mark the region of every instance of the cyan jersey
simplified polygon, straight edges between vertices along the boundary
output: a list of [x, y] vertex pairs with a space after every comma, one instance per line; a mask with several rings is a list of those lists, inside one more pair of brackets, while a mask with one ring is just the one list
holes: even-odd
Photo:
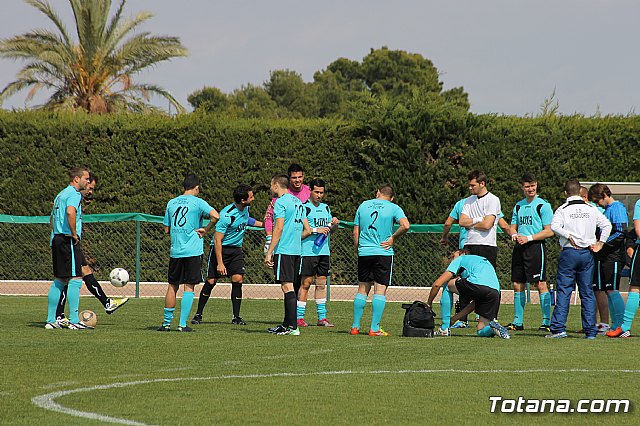
[[388, 200], [380, 199], [372, 199], [362, 203], [358, 208], [354, 220], [354, 225], [359, 226], [360, 230], [358, 245], [358, 256], [371, 256], [375, 255], [392, 256], [394, 253], [393, 247], [386, 249], [379, 245], [388, 239], [393, 233], [393, 225], [406, 217], [402, 209], [397, 205]]
[[462, 255], [453, 260], [449, 265], [447, 270], [457, 276], [459, 276], [474, 284], [486, 286], [494, 289], [500, 292], [500, 285], [494, 268], [490, 262], [484, 257], [475, 255]]
[[[466, 199], [460, 199], [454, 206], [449, 215], [449, 216], [459, 222], [460, 216]], [[459, 246], [458, 244], [459, 249], [463, 249], [466, 239], [468, 230], [464, 227], [460, 227], [459, 234]]]
[[538, 233], [542, 231], [544, 227], [550, 225], [553, 218], [553, 211], [550, 204], [545, 200], [537, 196], [529, 203], [526, 198], [519, 201], [514, 207], [512, 214], [511, 225], [517, 225], [517, 233], [524, 236], [530, 236]]
[[[303, 205], [305, 209], [305, 214], [311, 228], [316, 228], [329, 227], [332, 216], [329, 206], [327, 204], [321, 203], [316, 207], [309, 199]], [[315, 241], [321, 234], [313, 234], [302, 241], [302, 256], [311, 256], [330, 255], [330, 249], [329, 244], [330, 236], [327, 237], [323, 244], [319, 247], [315, 245]]]
[[304, 213], [304, 209], [303, 205], [299, 199], [288, 193], [287, 193], [276, 199], [274, 206], [274, 219], [284, 219], [284, 226], [283, 231], [273, 254], [297, 255], [301, 255], [301, 246], [302, 248], [301, 236], [303, 229]]
[[[224, 234], [222, 241], [222, 246], [230, 246], [241, 247], [243, 242], [243, 238], [250, 215], [249, 212], [249, 206], [245, 206], [243, 210], [239, 210], [234, 202], [224, 208], [220, 213], [220, 218], [215, 227], [215, 231]], [[212, 237], [211, 245], [214, 245], [214, 240]]]
[[81, 235], [81, 230], [82, 226], [81, 222], [82, 218], [82, 213], [80, 204], [82, 198], [81, 193], [77, 190], [73, 186], [69, 185], [56, 196], [51, 214], [52, 219], [53, 234], [71, 235], [72, 233], [70, 229], [66, 213], [67, 207], [71, 206], [75, 207], [77, 212], [76, 217], [76, 232], [79, 238]]
[[202, 227], [203, 217], [209, 217], [210, 211], [214, 209], [204, 200], [193, 195], [181, 195], [169, 201], [166, 208], [163, 224], [170, 228], [171, 243], [170, 252], [170, 257], [175, 258], [180, 258], [198, 256], [203, 254], [203, 239], [195, 231]]
[[[634, 222], [636, 220], [640, 220], [640, 198], [635, 204], [634, 209], [633, 218]], [[636, 243], [640, 244], [640, 236], [639, 234], [637, 240], [636, 238]]]

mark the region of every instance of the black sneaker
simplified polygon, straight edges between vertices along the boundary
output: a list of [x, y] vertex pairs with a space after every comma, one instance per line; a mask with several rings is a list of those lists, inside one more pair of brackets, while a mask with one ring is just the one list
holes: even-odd
[[550, 326], [543, 324], [538, 328], [538, 331], [550, 332]]
[[200, 314], [196, 313], [191, 321], [192, 324], [201, 324], [203, 320], [202, 315], [203, 314]]
[[231, 321], [232, 324], [237, 325], [246, 325], [246, 322], [240, 317], [233, 317]]
[[508, 330], [514, 331], [523, 331], [524, 329], [523, 325], [518, 325], [513, 323], [509, 323], [505, 328]]
[[157, 330], [157, 331], [164, 332], [169, 332], [170, 330], [170, 326], [168, 325], [161, 325]]
[[281, 324], [278, 325], [274, 327], [266, 329], [270, 333], [277, 334], [283, 332], [288, 329], [288, 328]]
[[194, 330], [194, 329], [188, 326], [183, 326], [185, 327], [179, 326], [177, 329], [177, 331], [182, 332], [193, 332]]

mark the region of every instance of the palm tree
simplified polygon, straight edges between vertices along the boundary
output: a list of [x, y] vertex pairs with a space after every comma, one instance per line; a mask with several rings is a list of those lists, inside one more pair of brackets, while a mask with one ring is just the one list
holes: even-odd
[[57, 13], [53, 9], [47, 0], [24, 0], [49, 18], [57, 28], [57, 32], [44, 29], [37, 29], [30, 32], [0, 41], [0, 57], [26, 61], [26, 65], [16, 74], [16, 80], [8, 84], [0, 93], [0, 102], [19, 91], [30, 88], [26, 100], [31, 100], [38, 90], [45, 88], [54, 92], [41, 108], [52, 110], [69, 109], [100, 113], [126, 110], [139, 112], [158, 109], [148, 104], [150, 94], [166, 98], [180, 112], [185, 112], [183, 108], [170, 93], [159, 86], [134, 82], [133, 76], [143, 70], [160, 62], [187, 55], [187, 50], [177, 37], [154, 36], [147, 32], [139, 32], [124, 40], [136, 27], [153, 16], [150, 12], [142, 12], [132, 19], [123, 19], [122, 15], [126, 0], [122, 0], [110, 20], [111, 0], [69, 0], [73, 12], [78, 42], [73, 40]]

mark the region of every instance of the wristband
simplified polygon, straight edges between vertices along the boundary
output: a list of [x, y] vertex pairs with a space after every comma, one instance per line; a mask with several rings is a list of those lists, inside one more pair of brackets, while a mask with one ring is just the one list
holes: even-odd
[[250, 217], [249, 217], [247, 222], [248, 226], [253, 226], [255, 224], [256, 220], [254, 218]]
[[318, 233], [317, 228], [312, 228], [312, 233], [317, 234]]
[[473, 218], [472, 222], [473, 224], [474, 225], [478, 223], [482, 222], [483, 218], [481, 217], [477, 218]]
[[534, 236], [530, 235], [528, 236], [527, 237], [527, 241], [529, 242], [533, 241], [533, 237]]

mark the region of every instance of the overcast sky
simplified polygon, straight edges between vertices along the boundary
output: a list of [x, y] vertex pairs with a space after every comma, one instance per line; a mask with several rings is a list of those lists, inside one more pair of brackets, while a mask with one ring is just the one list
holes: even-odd
[[[129, 17], [144, 9], [156, 14], [143, 28], [154, 33], [177, 36], [189, 50], [189, 56], [161, 64], [150, 72], [141, 75], [138, 80], [163, 86], [188, 108], [187, 95], [206, 85], [218, 87], [227, 93], [247, 83], [263, 84], [271, 70], [287, 68], [301, 73], [305, 81], [311, 81], [314, 73], [341, 56], [360, 61], [373, 48], [384, 46], [420, 54], [433, 61], [446, 88], [461, 86], [469, 93], [472, 111], [480, 113], [535, 114], [554, 89], [562, 113], [605, 114], [640, 113], [640, 2], [635, 0], [488, 0], [435, 1], [327, 0], [321, 1], [279, 0], [129, 0], [126, 11]], [[3, 0], [0, 21], [0, 39], [48, 25], [47, 20], [35, 9], [18, 0]], [[20, 64], [0, 59], [0, 87], [13, 80]], [[23, 107], [26, 93], [22, 91], [8, 100], [2, 107]], [[51, 0], [64, 17], [69, 17], [67, 0]]]

